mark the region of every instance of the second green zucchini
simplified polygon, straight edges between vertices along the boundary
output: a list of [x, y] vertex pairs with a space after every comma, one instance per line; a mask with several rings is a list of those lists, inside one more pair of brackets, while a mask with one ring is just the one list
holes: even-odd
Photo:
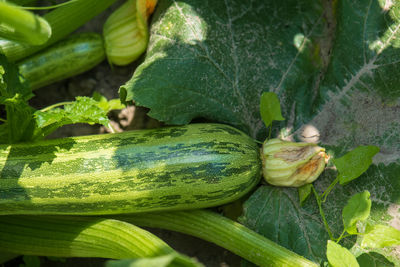
[[83, 33], [74, 35], [22, 61], [18, 62], [18, 66], [20, 73], [28, 82], [32, 90], [39, 88], [84, 72], [92, 68], [97, 65], [105, 59], [105, 53], [102, 35], [95, 33]]

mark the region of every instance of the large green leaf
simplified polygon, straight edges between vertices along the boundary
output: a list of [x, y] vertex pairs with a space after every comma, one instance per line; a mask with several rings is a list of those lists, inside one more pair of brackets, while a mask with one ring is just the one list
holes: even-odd
[[150, 116], [170, 124], [187, 124], [194, 118], [201, 117], [216, 121], [228, 123], [246, 131], [253, 136], [266, 136], [265, 129], [259, 113], [259, 103], [262, 92], [269, 91], [277, 93], [287, 108], [282, 112], [285, 118], [295, 111], [300, 115], [296, 117], [292, 116], [291, 123], [309, 116], [311, 102], [316, 92], [312, 89], [314, 76], [319, 65], [319, 59], [314, 57], [315, 48], [310, 40], [313, 36], [321, 34], [322, 16], [321, 7], [317, 1], [298, 0], [287, 0], [284, 4], [278, 0], [268, 1], [258, 0], [250, 1], [232, 0], [222, 1], [200, 0], [170, 1], [160, 1], [151, 30], [151, 37], [145, 62], [139, 66], [131, 80], [121, 87], [121, 97], [151, 109]]
[[[349, 198], [351, 194], [367, 190], [371, 192], [372, 207], [370, 220], [375, 223], [386, 223], [399, 228], [400, 186], [400, 68], [400, 1], [357, 1], [343, 0], [338, 2], [337, 17], [337, 30], [330, 65], [320, 87], [320, 96], [319, 101], [315, 102], [316, 115], [308, 124], [319, 130], [320, 141], [326, 145], [331, 145], [334, 152], [339, 156], [359, 145], [375, 145], [379, 147], [381, 152], [374, 157], [373, 164], [367, 172], [355, 181], [334, 191], [325, 205], [326, 210], [336, 210], [342, 208], [342, 200]], [[400, 266], [400, 258], [398, 252], [389, 255]], [[321, 190], [333, 178], [317, 183]], [[331, 212], [331, 223], [335, 223], [336, 219], [335, 212]], [[301, 130], [296, 134], [302, 134]]]
[[[372, 207], [369, 222], [388, 224], [399, 228], [400, 217], [399, 213], [400, 203], [400, 100], [400, 50], [398, 50], [400, 33], [400, 2], [378, 1], [343, 1], [338, 1], [337, 13], [337, 29], [330, 63], [319, 88], [319, 98], [314, 103], [314, 118], [294, 133], [296, 138], [305, 140], [318, 139], [333, 156], [342, 156], [346, 152], [360, 145], [374, 145], [380, 147], [380, 152], [374, 158], [373, 165], [359, 178], [344, 186], [337, 186], [331, 193], [323, 206], [334, 235], [338, 237], [342, 231], [341, 212], [346, 202], [353, 194], [367, 190], [371, 193]], [[328, 171], [315, 184], [320, 192], [325, 189], [336, 176], [336, 172]], [[379, 251], [387, 256], [392, 261], [400, 265], [399, 255], [394, 248]], [[278, 226], [290, 222], [293, 218], [271, 216], [268, 220]], [[344, 239], [345, 247], [360, 246], [359, 241]], [[267, 200], [252, 203], [255, 208], [264, 204]], [[282, 209], [281, 204], [270, 207], [275, 210]], [[244, 218], [254, 215], [246, 211]], [[296, 251], [295, 243], [288, 245]], [[262, 231], [255, 226], [256, 231]], [[316, 212], [317, 207], [313, 205]]]
[[[386, 0], [336, 0], [333, 13], [328, 7], [325, 21], [319, 1], [270, 0], [266, 1], [207, 1], [193, 0], [188, 1], [162, 1], [155, 15], [151, 29], [151, 38], [145, 61], [139, 66], [131, 80], [121, 87], [121, 97], [152, 109], [149, 115], [171, 124], [189, 123], [193, 118], [200, 117], [233, 125], [260, 139], [266, 135], [259, 113], [259, 98], [262, 92], [270, 91], [277, 94], [281, 102], [282, 114], [286, 119], [281, 125], [281, 135], [299, 140], [320, 142], [333, 157], [339, 157], [360, 145], [375, 145], [381, 150], [374, 158], [371, 167], [357, 179], [344, 186], [337, 185], [323, 204], [328, 222], [336, 238], [343, 232], [342, 209], [353, 194], [367, 190], [371, 193], [372, 207], [368, 223], [383, 223], [399, 228], [400, 187], [400, 2]], [[255, 230], [301, 254], [315, 261], [324, 261], [327, 236], [322, 233], [323, 225], [317, 218], [318, 208], [313, 199], [308, 199], [302, 207], [298, 205], [298, 196], [294, 190], [261, 186], [248, 201], [246, 210], [241, 220]], [[315, 184], [317, 191], [321, 192], [333, 181], [337, 174], [333, 169], [323, 174]], [[399, 266], [400, 260], [394, 249], [379, 250]], [[360, 246], [359, 240], [345, 238], [340, 244], [347, 248]], [[321, 240], [315, 240], [312, 247], [302, 241], [311, 237], [317, 231]], [[320, 45], [319, 39], [326, 37], [328, 32], [332, 34]], [[365, 255], [373, 250], [362, 250]], [[330, 5], [331, 1], [324, 1], [325, 5]]]

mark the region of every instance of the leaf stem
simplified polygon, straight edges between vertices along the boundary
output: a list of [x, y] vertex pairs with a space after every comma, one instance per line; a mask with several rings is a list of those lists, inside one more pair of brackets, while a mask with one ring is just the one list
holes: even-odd
[[325, 202], [329, 193], [333, 190], [334, 186], [339, 182], [339, 179], [338, 175], [335, 179], [329, 186], [322, 194], [321, 196], [322, 202]]
[[339, 243], [340, 241], [343, 237], [346, 231], [347, 230], [343, 230], [343, 231], [339, 237], [339, 238], [336, 239], [336, 243]]
[[160, 228], [179, 232], [191, 235], [216, 244], [246, 259], [259, 266], [283, 266], [287, 267], [294, 266], [298, 267], [303, 266], [318, 266], [318, 265], [260, 235], [244, 226], [227, 218], [213, 212], [205, 210], [189, 210], [187, 211], [149, 213], [134, 215], [130, 215], [112, 216], [115, 218], [141, 226]]
[[70, 104], [74, 104], [73, 103], [72, 101], [68, 101], [66, 102], [62, 102], [51, 105], [44, 108], [39, 111], [44, 112], [45, 112], [49, 110], [57, 107], [66, 105]]
[[268, 141], [271, 137], [272, 129], [272, 123], [273, 123], [272, 121], [269, 127]]
[[316, 191], [314, 187], [315, 186], [311, 186], [313, 192], [317, 201], [318, 206], [319, 208], [320, 214], [322, 218], [325, 228], [328, 233], [329, 236], [331, 240], [334, 240], [332, 233], [326, 219], [324, 212], [322, 208], [321, 202], [321, 198], [319, 194]]

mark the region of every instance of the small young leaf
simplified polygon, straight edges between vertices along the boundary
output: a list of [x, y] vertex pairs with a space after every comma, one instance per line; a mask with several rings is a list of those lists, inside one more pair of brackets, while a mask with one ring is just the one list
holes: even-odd
[[126, 106], [125, 105], [121, 103], [120, 99], [112, 99], [108, 101], [108, 107], [106, 111], [108, 112], [112, 110], [117, 110], [124, 109]]
[[89, 97], [76, 97], [76, 101], [72, 104], [63, 106], [66, 113], [66, 117], [74, 123], [87, 123], [92, 124], [96, 123], [100, 124], [107, 125], [109, 121], [108, 120], [107, 114], [104, 110], [99, 107], [97, 102]]
[[93, 99], [98, 102], [98, 106], [104, 110], [104, 111], [108, 112], [112, 110], [116, 110], [125, 108], [125, 105], [121, 103], [120, 99], [115, 99], [107, 100], [107, 98], [99, 93], [98, 92], [94, 92], [92, 96]]
[[346, 205], [343, 209], [342, 214], [344, 229], [350, 234], [357, 234], [356, 222], [366, 220], [369, 216], [371, 208], [370, 192], [366, 191], [360, 193], [353, 195], [348, 201]]
[[53, 109], [45, 112], [41, 111], [36, 111], [34, 115], [35, 116], [38, 127], [43, 128], [56, 123], [61, 123], [65, 116], [65, 111], [62, 109], [56, 108], [58, 109]]
[[360, 146], [347, 153], [343, 156], [339, 158], [332, 160], [337, 169], [339, 173], [339, 180], [341, 185], [347, 184], [349, 182], [359, 177], [362, 173], [366, 171], [372, 163], [373, 156], [379, 152], [379, 147], [373, 146]]
[[347, 249], [334, 242], [335, 241], [328, 240], [327, 249], [327, 257], [329, 262], [332, 267], [358, 267], [359, 265], [354, 255]]
[[360, 265], [360, 266], [364, 266], [385, 267], [394, 267], [394, 264], [387, 259], [386, 258], [385, 256], [379, 253], [374, 252], [370, 252], [368, 253], [364, 253], [357, 257], [357, 260]]
[[278, 97], [275, 93], [271, 92], [265, 92], [261, 95], [260, 106], [260, 113], [263, 121], [266, 127], [267, 127], [271, 124], [273, 120], [277, 120], [280, 121], [285, 120], [282, 116], [281, 112], [280, 103]]
[[300, 205], [302, 205], [306, 199], [307, 199], [311, 192], [311, 190], [312, 184], [307, 184], [298, 188], [299, 197], [300, 203]]
[[87, 123], [92, 124], [96, 123], [100, 124], [107, 125], [108, 123], [107, 113], [102, 109], [98, 106], [98, 102], [88, 97], [77, 97], [73, 103], [65, 105], [64, 109], [56, 108], [48, 110], [44, 112], [40, 111], [35, 112], [35, 114], [38, 126], [42, 128], [50, 125], [56, 123], [60, 124], [60, 126], [67, 124], [82, 123]]
[[390, 226], [377, 224], [379, 225], [372, 225], [374, 226], [367, 225], [361, 244], [361, 247], [366, 248], [366, 247], [371, 248], [381, 248], [400, 245], [400, 231]]
[[98, 106], [98, 102], [89, 97], [76, 97], [76, 101], [69, 104], [64, 105], [64, 109], [58, 108], [54, 108], [44, 111], [36, 111], [34, 114], [38, 128], [34, 136], [34, 139], [41, 139], [43, 138], [58, 128], [64, 125], [77, 123], [100, 124], [107, 126], [109, 122], [107, 115], [107, 112]]

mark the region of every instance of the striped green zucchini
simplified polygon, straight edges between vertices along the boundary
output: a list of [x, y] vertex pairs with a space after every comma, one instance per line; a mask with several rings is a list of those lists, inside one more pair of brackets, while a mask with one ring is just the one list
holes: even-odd
[[86, 71], [92, 68], [105, 59], [105, 53], [102, 36], [96, 33], [81, 33], [83, 34], [78, 34], [59, 42], [53, 46], [38, 53], [18, 63], [20, 74], [28, 81], [30, 88], [35, 89], [68, 78]]
[[33, 143], [0, 146], [0, 215], [11, 214], [71, 214], [84, 215], [134, 213], [165, 210], [177, 210], [201, 208], [220, 205], [240, 198], [259, 182], [261, 175], [261, 165], [259, 149], [254, 140], [238, 130], [229, 126], [217, 124], [194, 124], [185, 126], [133, 131], [121, 133], [49, 140]]

